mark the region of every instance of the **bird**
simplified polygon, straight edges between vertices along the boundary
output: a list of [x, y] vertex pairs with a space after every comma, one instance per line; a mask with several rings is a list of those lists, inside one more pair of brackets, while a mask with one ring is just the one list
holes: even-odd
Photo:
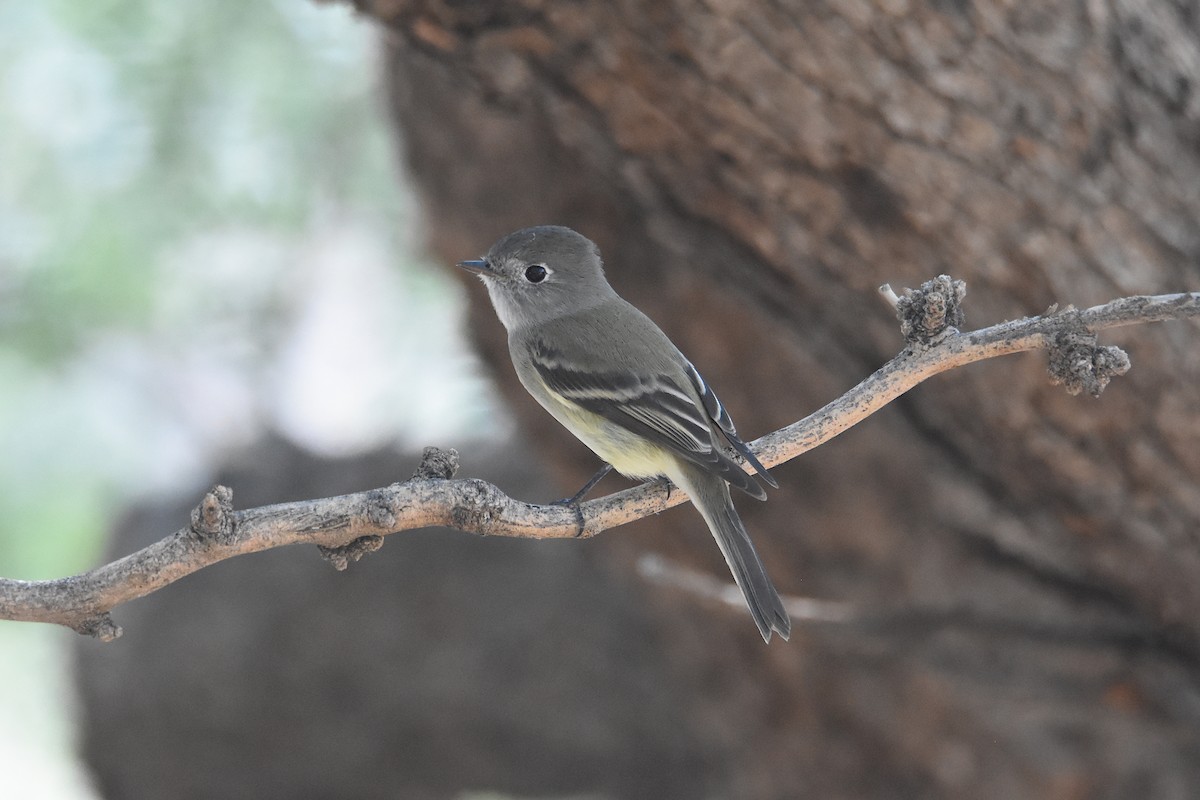
[[737, 433], [732, 418], [698, 370], [649, 317], [619, 296], [607, 281], [599, 248], [585, 236], [565, 226], [545, 225], [520, 229], [497, 240], [483, 257], [459, 262], [459, 266], [480, 276], [496, 313], [507, 332], [510, 356], [521, 384], [544, 409], [608, 465], [574, 497], [581, 497], [611, 468], [634, 480], [667, 478], [687, 494], [713, 535], [764, 641], [769, 643], [774, 632], [787, 641], [792, 628], [788, 613], [732, 502], [730, 486], [765, 501], [765, 490], [732, 455], [740, 455], [762, 481], [777, 489], [778, 484]]

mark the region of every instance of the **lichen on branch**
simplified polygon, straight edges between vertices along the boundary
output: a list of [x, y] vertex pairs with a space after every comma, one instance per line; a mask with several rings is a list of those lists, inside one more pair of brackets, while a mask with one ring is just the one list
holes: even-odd
[[[489, 483], [475, 479], [452, 479], [459, 465], [456, 451], [428, 448], [410, 480], [355, 494], [236, 510], [230, 488], [218, 486], [208, 492], [192, 513], [188, 526], [128, 556], [79, 575], [37, 582], [0, 578], [0, 619], [56, 623], [107, 641], [122, 633], [109, 613], [116, 606], [151, 593], [195, 571], [228, 558], [290, 544], [315, 544], [337, 570], [381, 547], [387, 534], [439, 525], [484, 535], [536, 538], [589, 537], [687, 501], [686, 495], [657, 481], [581, 504], [578, 509], [562, 505], [534, 505], [511, 498]], [[900, 317], [906, 345], [903, 351], [842, 396], [795, 423], [750, 444], [767, 468], [781, 464], [835, 437], [933, 375], [966, 364], [1009, 353], [1041, 349], [1048, 351], [1051, 380], [1074, 394], [1085, 391], [1098, 396], [1112, 378], [1129, 370], [1129, 357], [1118, 348], [1097, 344], [1096, 332], [1112, 327], [1200, 316], [1200, 292], [1123, 298], [1085, 310], [1052, 308], [1044, 314], [962, 333], [964, 284], [941, 275], [901, 297], [882, 287]]]

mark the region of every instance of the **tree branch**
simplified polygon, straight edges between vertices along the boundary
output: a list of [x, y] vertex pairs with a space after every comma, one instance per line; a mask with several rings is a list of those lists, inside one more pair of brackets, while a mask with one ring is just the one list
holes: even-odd
[[[662, 482], [650, 483], [581, 504], [582, 526], [574, 508], [558, 505], [537, 505], [515, 500], [481, 479], [451, 480], [457, 468], [457, 453], [428, 447], [421, 465], [410, 481], [360, 493], [236, 511], [229, 488], [214, 486], [192, 513], [191, 524], [162, 540], [114, 562], [71, 577], [41, 581], [0, 579], [0, 619], [57, 623], [106, 641], [121, 635], [109, 612], [116, 606], [148, 594], [206, 566], [239, 555], [297, 543], [316, 544], [337, 569], [379, 547], [385, 534], [440, 525], [478, 534], [527, 538], [588, 537], [685, 502], [686, 495]], [[1097, 396], [1112, 377], [1129, 369], [1128, 357], [1117, 348], [1096, 345], [1095, 331], [1124, 325], [1200, 316], [1200, 292], [1125, 298], [1084, 310], [1051, 308], [1044, 314], [961, 334], [963, 283], [942, 276], [899, 297], [885, 286], [880, 290], [896, 309], [907, 345], [899, 355], [840, 397], [801, 420], [751, 444], [761, 461], [769, 467], [783, 463], [837, 436], [931, 376], [959, 366], [997, 356], [1037, 349], [1049, 350], [1051, 379], [1074, 394], [1085, 390]]]

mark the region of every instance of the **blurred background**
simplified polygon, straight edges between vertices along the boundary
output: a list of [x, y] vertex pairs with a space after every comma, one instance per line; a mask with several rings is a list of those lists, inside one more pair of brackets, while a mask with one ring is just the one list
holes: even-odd
[[[450, 443], [469, 434], [494, 435], [505, 428], [462, 336], [462, 290], [429, 265], [422, 252], [419, 211], [406, 186], [380, 98], [377, 29], [348, 7], [285, 2], [0, 3], [0, 454], [0, 575], [31, 579], [61, 576], [96, 565], [104, 552], [104, 538], [119, 509], [135, 500], [192, 492], [222, 458], [273, 430], [315, 452], [340, 455], [389, 444]], [[74, 753], [66, 654], [73, 635], [51, 628], [0, 623], [0, 762], [21, 797], [94, 797]]]
[[[424, 444], [458, 447], [463, 473], [534, 501], [564, 496], [598, 466], [526, 397], [510, 372], [503, 333], [480, 288], [447, 266], [526, 224], [568, 223], [600, 243], [613, 286], [656, 320], [703, 371], [749, 439], [798, 419], [878, 368], [901, 344], [877, 285], [913, 286], [943, 271], [966, 281], [968, 328], [1065, 305], [1200, 288], [1200, 39], [1195, 4], [775, 3], [622, 0], [614, 3], [277, 0], [255, 3], [0, 4], [0, 575], [40, 579], [81, 570], [175, 531], [208, 484], [228, 484], [239, 507], [373, 488], [410, 475]], [[941, 375], [829, 444], [774, 471], [782, 485], [768, 503], [738, 506], [783, 594], [846, 603], [850, 620], [799, 620], [791, 642], [764, 647], [743, 608], [718, 599], [728, 573], [697, 517], [686, 507], [585, 542], [515, 542], [431, 530], [389, 537], [382, 551], [338, 574], [305, 547], [223, 562], [114, 613], [126, 635], [108, 645], [40, 626], [0, 624], [0, 758], [26, 797], [735, 798], [1195, 798], [1200, 786], [1200, 331], [1190, 322], [1128, 328], [1101, 337], [1128, 349], [1135, 367], [1095, 401], [1051, 387], [1036, 353]]]

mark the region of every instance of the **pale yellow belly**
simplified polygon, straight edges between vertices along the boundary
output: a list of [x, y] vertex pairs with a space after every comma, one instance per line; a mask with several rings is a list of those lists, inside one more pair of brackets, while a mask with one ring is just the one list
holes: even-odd
[[546, 410], [602, 459], [624, 475], [633, 478], [647, 478], [674, 474], [676, 458], [663, 448], [612, 423], [600, 416], [551, 394], [543, 388], [542, 392], [530, 392]]

